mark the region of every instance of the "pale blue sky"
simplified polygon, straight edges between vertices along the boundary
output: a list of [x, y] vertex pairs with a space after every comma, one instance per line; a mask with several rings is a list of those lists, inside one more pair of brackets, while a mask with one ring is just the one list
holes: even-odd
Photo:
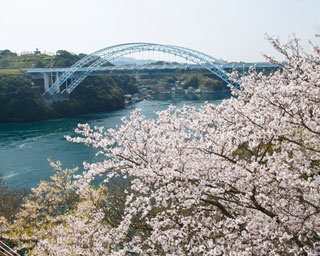
[[267, 53], [273, 55], [272, 49], [265, 39], [265, 33], [273, 36], [277, 36], [285, 42], [293, 32], [301, 39], [306, 49], [310, 49], [309, 40], [316, 44], [320, 44], [320, 38], [316, 38], [314, 34], [320, 34], [320, 0], [0, 0], [0, 50], [9, 49], [18, 53], [25, 51], [32, 51], [38, 48], [42, 51], [55, 52], [62, 49], [77, 53], [90, 53], [105, 47], [121, 43], [138, 42], [148, 42], [178, 45], [194, 49], [228, 61], [263, 61], [261, 53]]

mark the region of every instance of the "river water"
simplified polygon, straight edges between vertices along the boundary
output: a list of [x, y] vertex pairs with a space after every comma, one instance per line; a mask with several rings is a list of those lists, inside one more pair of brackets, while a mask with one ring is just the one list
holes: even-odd
[[0, 173], [6, 182], [10, 187], [20, 189], [34, 187], [38, 184], [40, 180], [49, 180], [50, 176], [54, 173], [48, 162], [48, 158], [61, 161], [64, 167], [78, 167], [82, 168], [83, 161], [91, 162], [95, 160], [95, 150], [84, 145], [67, 142], [64, 135], [74, 135], [73, 131], [76, 127], [78, 123], [84, 123], [112, 128], [121, 125], [121, 117], [125, 116], [129, 116], [131, 111], [136, 108], [140, 108], [146, 117], [155, 118], [156, 116], [155, 112], [166, 109], [170, 105], [174, 105], [178, 108], [186, 104], [196, 106], [200, 106], [206, 101], [211, 103], [218, 104], [230, 94], [220, 93], [220, 94], [186, 97], [184, 96], [160, 95], [151, 100], [146, 100], [139, 102], [117, 111], [82, 116], [75, 118], [66, 118], [35, 122], [15, 124], [0, 124]]

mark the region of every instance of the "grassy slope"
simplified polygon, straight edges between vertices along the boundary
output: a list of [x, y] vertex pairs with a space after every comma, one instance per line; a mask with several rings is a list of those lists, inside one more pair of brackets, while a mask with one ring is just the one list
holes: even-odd
[[37, 54], [25, 54], [27, 55], [14, 56], [4, 57], [0, 58], [0, 74], [8, 74], [12, 75], [12, 74], [16, 75], [23, 74], [21, 70], [22, 69], [26, 69], [36, 67], [40, 65], [44, 67], [49, 67], [53, 61], [54, 60], [54, 56], [43, 54], [35, 55]]

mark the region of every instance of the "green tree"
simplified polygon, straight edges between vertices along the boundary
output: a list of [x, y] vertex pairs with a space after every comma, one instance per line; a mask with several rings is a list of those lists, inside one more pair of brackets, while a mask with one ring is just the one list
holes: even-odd
[[189, 76], [191, 77], [187, 77], [187, 79], [185, 81], [184, 88], [186, 89], [190, 87], [192, 87], [196, 89], [197, 87], [198, 89], [199, 83], [199, 77], [197, 76]]
[[13, 52], [9, 51], [11, 50], [5, 49], [7, 50], [0, 50], [0, 58], [3, 57], [8, 57], [17, 56], [17, 54]]
[[75, 54], [73, 54], [65, 50], [58, 50], [54, 59], [54, 67], [69, 67], [71, 66], [79, 60], [82, 58]]

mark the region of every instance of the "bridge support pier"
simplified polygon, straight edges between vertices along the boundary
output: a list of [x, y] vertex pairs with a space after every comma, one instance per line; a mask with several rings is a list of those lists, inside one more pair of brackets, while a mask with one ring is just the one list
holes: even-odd
[[[59, 72], [56, 72], [56, 76], [55, 81], [59, 80]], [[61, 93], [60, 92], [60, 87], [58, 87], [56, 91], [57, 94]]]
[[48, 73], [43, 73], [44, 75], [44, 91], [46, 92], [49, 88], [49, 77]]
[[[59, 78], [59, 72], [55, 72], [55, 74], [52, 74], [52, 71], [51, 73], [51, 77], [49, 77], [49, 73], [48, 72], [44, 72], [43, 74], [44, 78], [44, 92], [47, 92], [50, 87], [50, 81], [53, 82], [58, 80]], [[61, 87], [57, 88], [56, 92], [58, 95], [61, 91], [60, 88]]]

